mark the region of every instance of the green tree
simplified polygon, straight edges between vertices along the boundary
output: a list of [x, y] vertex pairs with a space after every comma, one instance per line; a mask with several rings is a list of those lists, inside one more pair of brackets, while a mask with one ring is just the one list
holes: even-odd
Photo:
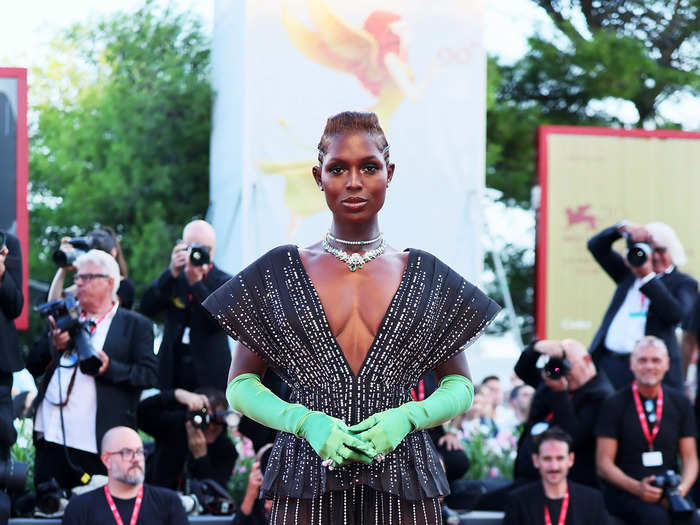
[[[608, 1], [602, 0], [531, 0], [547, 13], [557, 31], [551, 38], [539, 33], [528, 39], [529, 51], [512, 65], [500, 65], [495, 57], [489, 58], [488, 77], [489, 92], [487, 114], [487, 186], [501, 191], [501, 200], [508, 205], [531, 210], [531, 193], [535, 180], [536, 155], [535, 134], [538, 126], [544, 124], [615, 126], [624, 124], [615, 113], [613, 104], [608, 106], [591, 103], [608, 99], [632, 102], [639, 115], [635, 126], [678, 127], [679, 123], [669, 121], [659, 113], [659, 106], [664, 100], [683, 92], [698, 96], [700, 89], [700, 0], [677, 0], [670, 2], [635, 0]], [[530, 253], [518, 246], [507, 246], [502, 254], [516, 310], [522, 321], [521, 329], [525, 335], [532, 331], [532, 304], [534, 275]], [[485, 261], [487, 269], [493, 266], [488, 256]]]
[[30, 227], [31, 245], [30, 272], [35, 279], [49, 280], [55, 270], [49, 258], [62, 236], [84, 233], [99, 225], [113, 226], [119, 235], [139, 294], [169, 261], [169, 250], [189, 219], [205, 215], [209, 201], [209, 140], [211, 127], [210, 46], [197, 17], [160, 8], [150, 1], [134, 13], [119, 13], [89, 26], [75, 25], [54, 41], [50, 61], [30, 73], [32, 111], [36, 121], [30, 132]]
[[553, 40], [537, 35], [529, 39], [529, 52], [507, 72], [503, 91], [522, 104], [536, 105], [547, 119], [576, 124], [598, 120], [613, 124], [621, 124], [616, 116], [603, 110], [593, 111], [589, 102], [610, 97], [631, 102], [639, 114], [635, 126], [678, 127], [680, 123], [669, 121], [658, 113], [659, 103], [682, 91], [697, 96], [700, 90], [700, 0], [624, 0], [616, 1], [594, 0], [533, 0], [534, 4], [543, 8], [559, 32]]

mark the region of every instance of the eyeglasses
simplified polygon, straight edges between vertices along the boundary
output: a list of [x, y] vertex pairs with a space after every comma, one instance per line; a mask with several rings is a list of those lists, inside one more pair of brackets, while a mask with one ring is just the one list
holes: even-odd
[[99, 278], [109, 278], [110, 276], [106, 274], [86, 273], [82, 274], [76, 274], [74, 278], [74, 281], [82, 280], [86, 282], [90, 282], [94, 279]]
[[120, 450], [112, 452], [106, 452], [107, 455], [112, 455], [117, 454], [121, 455], [122, 461], [132, 461], [136, 456], [143, 457], [145, 456], [144, 450], [143, 448], [137, 449], [124, 448]]

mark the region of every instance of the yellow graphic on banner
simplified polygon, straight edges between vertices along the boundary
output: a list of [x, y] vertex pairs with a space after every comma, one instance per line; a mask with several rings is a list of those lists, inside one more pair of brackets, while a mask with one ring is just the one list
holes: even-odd
[[[362, 27], [354, 27], [330, 10], [324, 0], [308, 0], [306, 5], [314, 28], [309, 28], [291, 13], [286, 3], [282, 2], [282, 21], [287, 34], [294, 45], [305, 57], [322, 66], [354, 76], [365, 90], [378, 100], [366, 110], [375, 112], [386, 130], [393, 114], [409, 92], [415, 97], [420, 90], [413, 85], [413, 75], [406, 62], [406, 52], [399, 35], [394, 32], [393, 25], [401, 21], [401, 16], [393, 12], [377, 10], [368, 15]], [[284, 202], [291, 215], [288, 233], [290, 239], [300, 219], [325, 210], [325, 203], [311, 175], [311, 168], [316, 162], [315, 158], [307, 161], [258, 161], [257, 165], [263, 173], [285, 176]], [[288, 123], [280, 121], [281, 125], [288, 129]]]

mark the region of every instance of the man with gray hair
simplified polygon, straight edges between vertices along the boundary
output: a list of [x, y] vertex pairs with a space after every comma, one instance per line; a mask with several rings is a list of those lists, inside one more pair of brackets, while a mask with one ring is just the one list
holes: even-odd
[[157, 366], [153, 346], [153, 324], [140, 315], [120, 307], [116, 295], [120, 279], [119, 268], [113, 257], [99, 250], [90, 250], [75, 261], [77, 294], [81, 320], [93, 321], [87, 339], [101, 363], [95, 375], [84, 373], [80, 368], [73, 337], [68, 332], [58, 329], [53, 318], [49, 317], [50, 330], [35, 344], [27, 359], [27, 369], [37, 378], [41, 377], [36, 403], [37, 409], [34, 426], [36, 451], [34, 479], [36, 486], [53, 478], [65, 489], [87, 482], [92, 474], [105, 472], [98, 454], [98, 444], [108, 429], [120, 425], [136, 427], [136, 411], [141, 390], [155, 385], [157, 381]]
[[[681, 473], [676, 489], [681, 496], [685, 496], [693, 485], [698, 475], [698, 460], [696, 450], [696, 432], [694, 415], [690, 402], [683, 392], [662, 384], [662, 380], [669, 367], [669, 359], [666, 347], [662, 340], [653, 336], [645, 336], [635, 345], [630, 358], [630, 365], [635, 381], [616, 392], [602, 407], [595, 431], [597, 438], [596, 465], [599, 476], [606, 482], [604, 494], [609, 512], [627, 523], [637, 525], [661, 525], [673, 523], [698, 523], [698, 517], [692, 515], [690, 520], [680, 519], [676, 505], [667, 510], [670, 491], [662, 489], [657, 476], [663, 476], [673, 484], [667, 472]], [[679, 471], [678, 457], [682, 463]]]
[[102, 440], [101, 451], [101, 459], [108, 472], [108, 482], [105, 486], [72, 498], [67, 507], [63, 516], [62, 525], [104, 525], [141, 523], [151, 525], [183, 525], [189, 523], [182, 504], [176, 493], [168, 489], [148, 485], [144, 485], [145, 463], [143, 444], [139, 436], [133, 429], [126, 427], [116, 427], [107, 431]]
[[[687, 315], [693, 304], [699, 284], [691, 277], [677, 269], [687, 261], [683, 248], [673, 229], [664, 223], [654, 222], [644, 226], [621, 220], [617, 225], [607, 228], [588, 240], [588, 248], [600, 266], [616, 284], [616, 290], [589, 349], [598, 367], [606, 372], [616, 389], [631, 383], [633, 378], [629, 368], [629, 357], [635, 342], [645, 335], [653, 335], [663, 340], [668, 350], [670, 361], [669, 370], [664, 379], [666, 384], [680, 388], [683, 383], [681, 355], [675, 332], [676, 327]], [[631, 243], [644, 243], [643, 249], [651, 252], [639, 260], [623, 256], [612, 248], [614, 242], [624, 237]]]

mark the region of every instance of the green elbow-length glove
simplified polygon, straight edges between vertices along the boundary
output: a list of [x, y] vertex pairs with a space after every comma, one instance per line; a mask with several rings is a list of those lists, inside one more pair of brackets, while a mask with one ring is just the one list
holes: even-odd
[[304, 438], [323, 460], [332, 460], [334, 466], [341, 466], [353, 462], [371, 463], [377, 453], [371, 445], [354, 436], [343, 421], [319, 411], [313, 411], [300, 404], [293, 404], [285, 402], [262, 384], [258, 375], [250, 373], [237, 375], [228, 385], [226, 394], [231, 407], [265, 426]]
[[423, 401], [418, 402], [414, 401], [408, 402], [398, 407], [379, 412], [367, 418], [361, 422], [348, 428], [359, 438], [371, 445], [378, 453], [383, 455], [393, 451], [410, 432], [430, 428], [449, 420], [469, 409], [474, 397], [474, 390], [472, 382], [464, 376], [455, 374], [446, 376], [440, 381], [439, 388]]

